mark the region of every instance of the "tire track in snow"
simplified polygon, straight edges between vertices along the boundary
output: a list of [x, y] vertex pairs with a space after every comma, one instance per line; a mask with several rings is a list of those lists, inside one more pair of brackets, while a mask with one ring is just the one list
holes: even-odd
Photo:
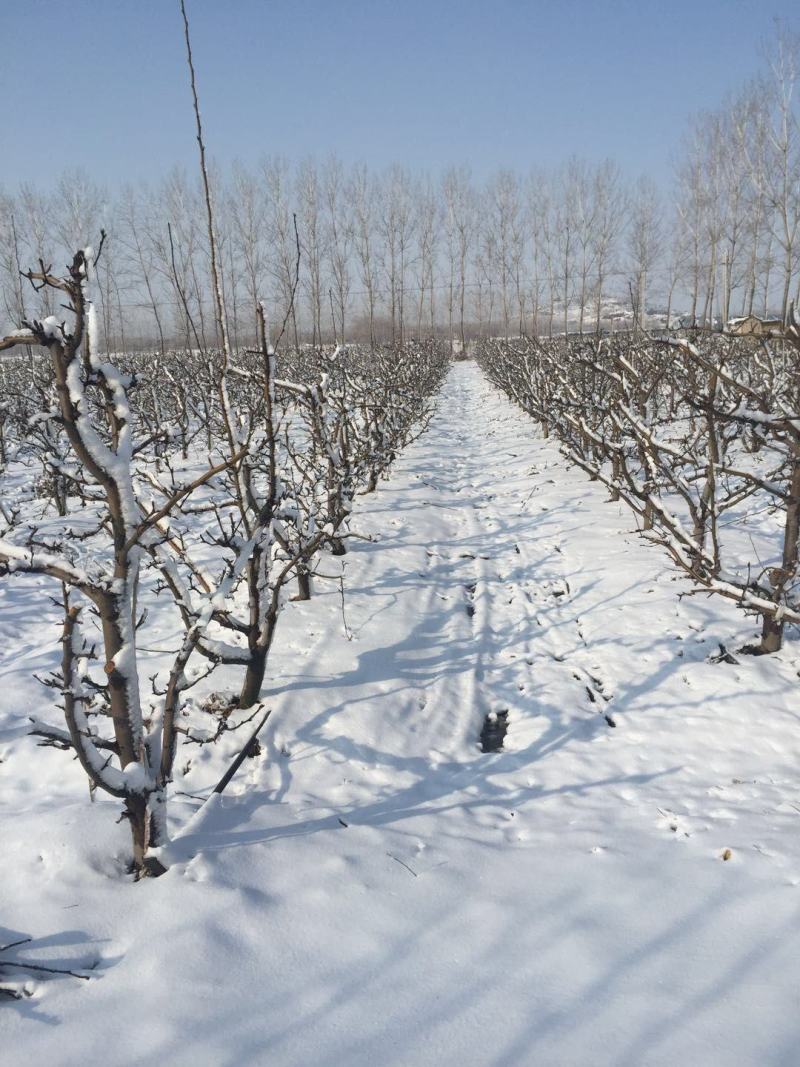
[[[562, 550], [554, 541], [538, 536], [538, 519], [506, 484], [504, 474], [528, 467], [522, 454], [508, 450], [508, 430], [502, 421], [487, 425], [483, 405], [485, 384], [473, 378], [467, 385], [459, 383], [429, 432], [440, 436], [442, 449], [458, 456], [458, 462], [439, 467], [436, 484], [453, 502], [456, 524], [462, 530], [457, 557], [468, 561], [467, 578], [460, 578], [464, 610], [472, 628], [473, 654], [461, 678], [459, 702], [475, 710], [468, 718], [469, 742], [475, 742], [486, 714], [508, 712], [508, 745], [513, 749], [516, 730], [541, 718], [540, 732], [547, 733], [552, 717], [594, 716], [611, 696], [598, 668], [591, 670], [578, 661], [580, 625], [563, 610], [571, 592]], [[562, 694], [554, 705], [541, 698], [547, 692]], [[535, 485], [526, 495], [532, 499], [539, 487]]]

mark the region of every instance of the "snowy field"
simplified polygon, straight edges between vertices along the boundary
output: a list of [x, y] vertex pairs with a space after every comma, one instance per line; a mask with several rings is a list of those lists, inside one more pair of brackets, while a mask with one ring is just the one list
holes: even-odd
[[[90, 981], [30, 973], [27, 998], [1, 1005], [0, 1058], [4, 1066], [85, 1063], [299, 1067], [417, 1065], [793, 1065], [800, 1059], [800, 848], [798, 638], [774, 656], [713, 663], [720, 644], [734, 650], [756, 635], [735, 605], [693, 595], [659, 550], [638, 540], [631, 515], [563, 458], [470, 362], [452, 367], [430, 429], [397, 460], [389, 480], [357, 505], [353, 528], [377, 539], [354, 542], [346, 560], [344, 605], [335, 582], [320, 582], [316, 598], [287, 608], [270, 665], [269, 720], [260, 757], [250, 760], [221, 801], [196, 812], [236, 744], [180, 753], [170, 871], [135, 885], [122, 872], [128, 829], [114, 824], [115, 800], [88, 797], [85, 775], [67, 753], [39, 747], [26, 733], [26, 714], [47, 715], [51, 696], [31, 676], [52, 669], [58, 653], [58, 622], [34, 613], [35, 582], [0, 583], [0, 780], [3, 944], [31, 936], [16, 958], [92, 974]], [[487, 755], [477, 745], [484, 717], [507, 711], [505, 748]]]

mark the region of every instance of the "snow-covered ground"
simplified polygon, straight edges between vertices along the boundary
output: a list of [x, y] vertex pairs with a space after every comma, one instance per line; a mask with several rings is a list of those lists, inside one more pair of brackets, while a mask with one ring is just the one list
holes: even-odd
[[[176, 801], [177, 837], [167, 875], [134, 885], [120, 871], [127, 828], [114, 825], [114, 801], [89, 802], [83, 775], [66, 753], [34, 747], [23, 716], [48, 712], [48, 694], [30, 676], [55, 660], [58, 629], [30, 612], [30, 588], [0, 582], [1, 943], [32, 936], [19, 957], [54, 966], [92, 969], [92, 980], [30, 978], [31, 997], [0, 1006], [0, 1060], [5, 1065], [94, 1063], [295, 1067], [419, 1065], [790, 1065], [800, 1057], [800, 739], [797, 636], [777, 657], [710, 663], [721, 642], [734, 651], [754, 632], [734, 606], [688, 593], [659, 550], [637, 539], [631, 517], [557, 453], [471, 363], [454, 365], [428, 432], [399, 459], [388, 482], [358, 503], [354, 526], [377, 540], [354, 542], [346, 563], [344, 611], [337, 584], [322, 582], [316, 599], [288, 608], [270, 668], [272, 712], [261, 757], [248, 762], [220, 803], [193, 814], [225, 760], [209, 746], [189, 750]], [[477, 742], [486, 713], [509, 712], [504, 751], [484, 755]]]

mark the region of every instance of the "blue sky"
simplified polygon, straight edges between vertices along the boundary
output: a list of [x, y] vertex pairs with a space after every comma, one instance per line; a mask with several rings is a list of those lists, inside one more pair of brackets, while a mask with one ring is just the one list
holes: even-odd
[[[759, 43], [774, 34], [774, 16], [800, 29], [797, 0], [616, 0], [459, 0], [327, 0], [187, 0], [208, 146], [215, 160], [252, 162], [273, 152], [291, 159], [334, 152], [346, 162], [362, 161], [379, 168], [396, 160], [435, 173], [451, 163], [467, 163], [479, 179], [501, 166], [519, 169], [558, 163], [571, 154], [615, 158], [627, 174], [665, 175], [691, 112], [714, 106], [760, 67]], [[196, 163], [178, 0], [0, 0], [0, 33], [5, 45], [0, 81], [3, 116], [0, 126], [0, 184], [9, 189], [25, 179], [45, 183], [65, 167], [80, 166], [109, 186], [161, 176], [176, 164]]]

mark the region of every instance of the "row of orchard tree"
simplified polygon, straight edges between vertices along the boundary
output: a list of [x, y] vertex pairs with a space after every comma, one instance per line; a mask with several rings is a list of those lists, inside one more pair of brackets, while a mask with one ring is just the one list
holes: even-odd
[[[453, 168], [436, 178], [396, 165], [380, 173], [336, 160], [289, 162], [267, 157], [256, 167], [208, 168], [217, 216], [218, 267], [235, 346], [256, 340], [256, 302], [264, 298], [268, 320], [280, 324], [288, 312], [291, 341], [401, 340], [438, 333], [465, 341], [471, 336], [592, 332], [612, 325], [649, 324], [653, 308], [703, 324], [749, 314], [787, 316], [790, 300], [797, 297], [800, 229], [800, 111], [794, 90], [800, 53], [797, 40], [786, 36], [773, 43], [762, 74], [717, 111], [696, 117], [687, 131], [668, 191], [664, 176], [627, 183], [615, 163], [571, 159], [559, 168], [522, 175], [501, 169], [485, 183], [473, 180], [467, 167]], [[98, 270], [99, 323], [110, 347], [205, 347], [218, 343], [208, 269], [210, 256], [202, 184], [175, 170], [157, 185], [103, 191], [81, 172], [64, 173], [48, 193], [30, 186], [0, 195], [0, 314], [11, 322], [52, 311], [52, 295], [45, 289], [35, 297], [22, 286], [19, 272], [26, 264], [60, 262], [104, 227], [109, 237]], [[292, 302], [298, 246], [301, 254], [300, 290]]]
[[[345, 552], [355, 494], [373, 491], [398, 452], [424, 425], [448, 362], [441, 341], [371, 349], [281, 351], [278, 357], [268, 343], [260, 311], [260, 345], [233, 356], [230, 350], [108, 358], [97, 341], [93, 295], [96, 255], [87, 249], [78, 251], [64, 276], [31, 270], [28, 280], [49, 289], [67, 313], [30, 322], [0, 341], [0, 351], [32, 353], [0, 361], [0, 581], [26, 584], [38, 613], [60, 604], [63, 621], [60, 666], [45, 681], [55, 695], [47, 712], [33, 717], [31, 732], [76, 754], [92, 788], [119, 798], [132, 830], [133, 871], [160, 874], [167, 835], [167, 802], [177, 751], [182, 743], [208, 743], [255, 720], [255, 737], [269, 710], [260, 706], [271, 648], [289, 594], [309, 600], [319, 563]], [[213, 708], [190, 701], [191, 691], [222, 669], [225, 698]], [[152, 671], [152, 647], [166, 631], [171, 654]], [[210, 735], [202, 727], [212, 711], [219, 721]], [[243, 744], [231, 774], [249, 751]]]
[[789, 322], [781, 337], [772, 339], [701, 334], [693, 340], [627, 334], [604, 338], [492, 339], [478, 345], [478, 358], [487, 375], [559, 442], [564, 456], [609, 489], [612, 500], [624, 502], [637, 517], [642, 535], [660, 545], [688, 580], [680, 595], [703, 592], [731, 600], [761, 621], [760, 641], [741, 650], [761, 654], [781, 650], [786, 625], [800, 624], [800, 328], [791, 307]]

